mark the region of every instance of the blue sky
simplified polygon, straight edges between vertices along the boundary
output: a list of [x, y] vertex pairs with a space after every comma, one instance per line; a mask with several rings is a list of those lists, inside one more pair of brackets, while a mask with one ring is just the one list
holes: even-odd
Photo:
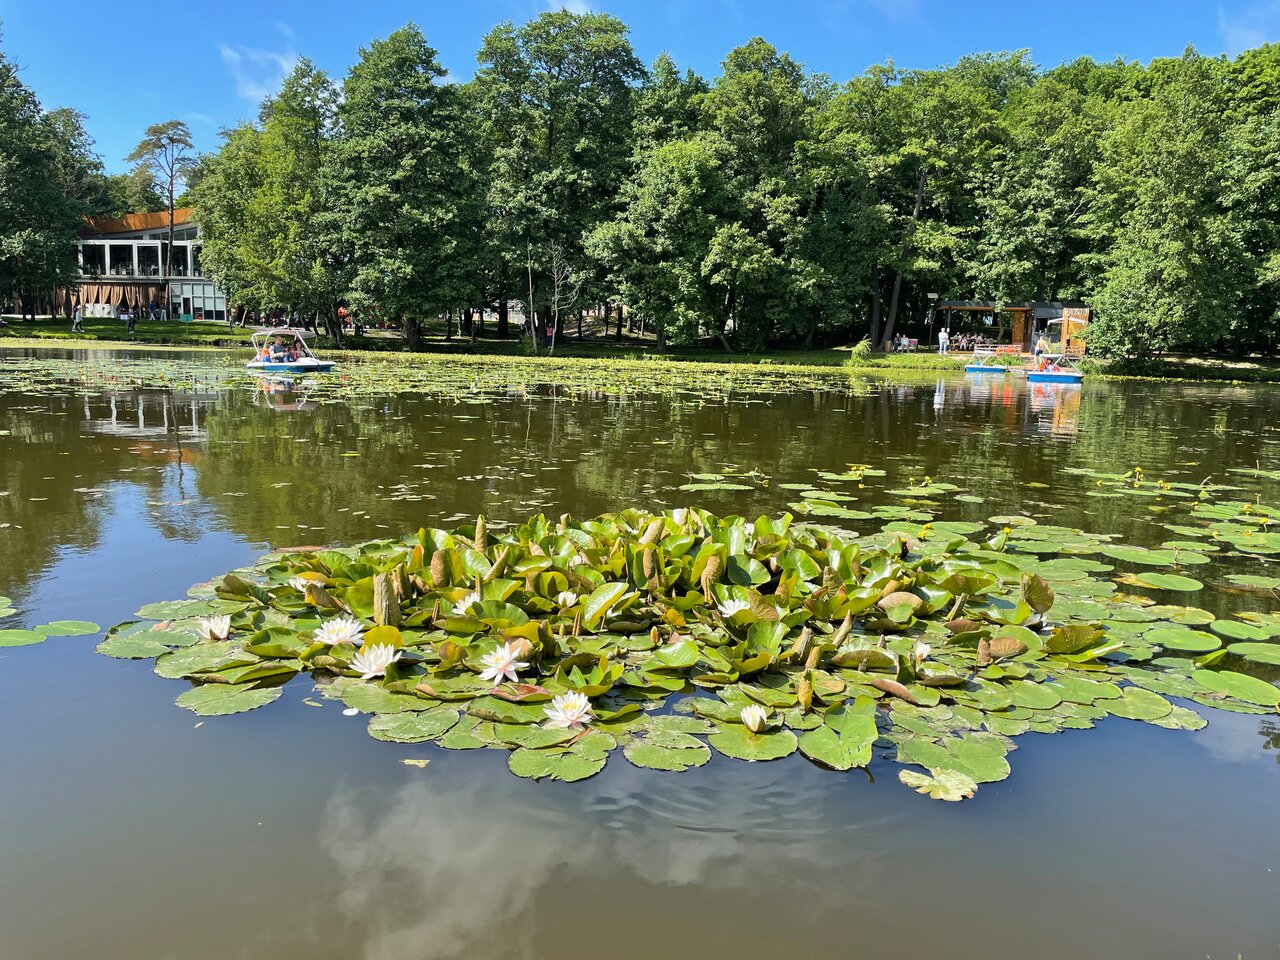
[[[544, 0], [233, 0], [0, 0], [3, 51], [24, 66], [23, 76], [48, 108], [70, 106], [83, 112], [109, 170], [124, 170], [123, 158], [149, 123], [178, 116], [188, 122], [201, 150], [217, 146], [219, 129], [255, 115], [257, 102], [272, 92], [296, 58], [304, 54], [340, 78], [361, 46], [411, 20], [418, 23], [452, 75], [463, 80], [474, 72], [474, 55], [484, 33], [502, 19], [525, 20], [552, 5]], [[1189, 42], [1205, 53], [1230, 53], [1280, 38], [1280, 0], [922, 0], [571, 0], [553, 5], [610, 12], [629, 23], [637, 53], [647, 62], [663, 50], [710, 77], [728, 49], [760, 34], [811, 68], [842, 80], [887, 57], [906, 67], [936, 67], [973, 51], [1029, 48], [1038, 63], [1050, 65], [1081, 55], [1142, 60], [1179, 54]]]

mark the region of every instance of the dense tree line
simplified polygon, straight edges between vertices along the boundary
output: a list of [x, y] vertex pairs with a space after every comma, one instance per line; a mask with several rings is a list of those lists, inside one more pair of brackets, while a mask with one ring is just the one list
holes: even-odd
[[[552, 332], [570, 336], [581, 310], [603, 304], [644, 318], [663, 344], [709, 343], [732, 350], [870, 339], [883, 344], [906, 326], [918, 331], [932, 291], [946, 299], [1083, 300], [1094, 308], [1091, 349], [1128, 357], [1181, 349], [1271, 350], [1280, 324], [1280, 48], [1267, 45], [1231, 58], [1185, 54], [1147, 64], [1081, 60], [1042, 70], [1024, 52], [972, 55], [939, 70], [905, 70], [881, 63], [842, 83], [812, 72], [759, 38], [727, 53], [718, 76], [704, 79], [662, 55], [648, 68], [633, 54], [626, 26], [611, 15], [557, 12], [497, 27], [483, 39], [472, 80], [448, 83], [436, 53], [413, 24], [369, 45], [340, 84], [304, 59], [254, 121], [225, 132], [223, 146], [199, 162], [191, 194], [204, 234], [203, 262], [239, 304], [311, 311], [333, 322], [339, 305], [394, 321], [415, 346], [424, 320], [444, 316], [468, 325], [476, 311], [497, 310], [499, 333], [508, 332], [507, 302], [529, 305], [538, 322], [523, 331], [538, 350]], [[10, 269], [9, 197], [0, 197], [4, 271]], [[0, 122], [0, 184], [9, 167], [7, 111]], [[29, 243], [54, 252], [56, 237]]]

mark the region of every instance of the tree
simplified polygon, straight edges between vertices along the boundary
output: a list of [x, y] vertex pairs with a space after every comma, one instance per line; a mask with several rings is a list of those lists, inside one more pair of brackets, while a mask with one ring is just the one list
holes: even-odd
[[32, 91], [21, 82], [16, 66], [0, 52], [0, 288], [11, 292], [29, 316], [35, 317], [37, 300], [47, 300], [52, 311], [55, 290], [75, 275], [75, 238], [86, 206], [80, 195], [92, 160], [79, 118], [71, 112], [46, 114]]
[[181, 120], [169, 120], [148, 127], [141, 141], [127, 157], [125, 161], [151, 170], [165, 199], [168, 216], [167, 242], [165, 254], [166, 305], [168, 301], [167, 287], [172, 268], [175, 199], [178, 189], [195, 164], [194, 149], [189, 128]]
[[644, 68], [632, 51], [625, 24], [608, 14], [577, 14], [562, 10], [543, 14], [519, 27], [504, 22], [487, 35], [477, 56], [480, 67], [473, 82], [474, 103], [480, 112], [481, 149], [489, 155], [486, 228], [496, 233], [508, 263], [531, 264], [533, 309], [547, 311], [552, 253], [556, 249], [578, 277], [592, 273], [583, 251], [586, 234], [617, 210], [619, 192], [629, 165], [633, 86], [644, 77]]
[[411, 349], [419, 347], [422, 316], [436, 316], [452, 306], [465, 266], [459, 256], [461, 236], [470, 226], [462, 221], [468, 174], [461, 160], [463, 123], [461, 94], [454, 86], [439, 82], [446, 72], [416, 26], [409, 25], [363, 49], [343, 84], [342, 101], [337, 112], [342, 134], [333, 147], [330, 174], [334, 215], [350, 255], [352, 296], [365, 308], [377, 307], [398, 322]]

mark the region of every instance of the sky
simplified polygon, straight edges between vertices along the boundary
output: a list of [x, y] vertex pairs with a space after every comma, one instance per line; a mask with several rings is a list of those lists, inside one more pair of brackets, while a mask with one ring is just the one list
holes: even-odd
[[811, 69], [842, 81], [887, 58], [908, 69], [949, 64], [967, 53], [1028, 48], [1036, 62], [1047, 67], [1083, 55], [1144, 61], [1180, 54], [1189, 43], [1205, 54], [1231, 53], [1280, 39], [1280, 0], [825, 0], [357, 0], [0, 0], [0, 50], [23, 67], [22, 76], [46, 108], [71, 107], [83, 113], [108, 171], [125, 171], [124, 159], [148, 124], [174, 118], [186, 120], [201, 151], [217, 148], [220, 130], [256, 116], [258, 103], [273, 92], [298, 58], [305, 55], [340, 79], [362, 47], [411, 20], [417, 23], [454, 79], [471, 77], [480, 40], [498, 21], [525, 21], [552, 7], [612, 13], [628, 24], [637, 54], [647, 62], [663, 51], [708, 77], [715, 76], [725, 53], [754, 36], [762, 36]]

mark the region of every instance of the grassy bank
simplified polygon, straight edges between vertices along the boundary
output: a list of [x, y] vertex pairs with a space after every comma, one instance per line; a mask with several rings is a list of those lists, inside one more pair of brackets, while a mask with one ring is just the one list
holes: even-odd
[[[965, 365], [964, 355], [941, 356], [932, 352], [896, 354], [862, 354], [843, 346], [807, 350], [778, 349], [765, 353], [729, 353], [703, 348], [676, 348], [660, 353], [653, 338], [625, 335], [620, 341], [612, 337], [566, 338], [557, 345], [555, 357], [648, 362], [661, 360], [720, 366], [745, 364], [810, 372], [840, 369], [859, 374], [958, 371]], [[131, 335], [122, 320], [86, 318], [83, 332], [72, 334], [68, 320], [13, 321], [0, 330], [0, 346], [40, 346], [90, 347], [107, 345], [189, 349], [198, 348], [244, 349], [249, 345], [250, 330], [213, 322], [139, 321]], [[1280, 361], [1268, 358], [1169, 356], [1130, 362], [1087, 361], [1083, 366], [1089, 375], [1109, 378], [1280, 383]], [[499, 357], [530, 359], [525, 343], [517, 339], [480, 339], [475, 342], [460, 336], [446, 337], [443, 324], [425, 328], [421, 354], [406, 353], [403, 339], [397, 333], [378, 331], [344, 339], [342, 354], [352, 357], [369, 354], [392, 355], [407, 360], [414, 356]]]

